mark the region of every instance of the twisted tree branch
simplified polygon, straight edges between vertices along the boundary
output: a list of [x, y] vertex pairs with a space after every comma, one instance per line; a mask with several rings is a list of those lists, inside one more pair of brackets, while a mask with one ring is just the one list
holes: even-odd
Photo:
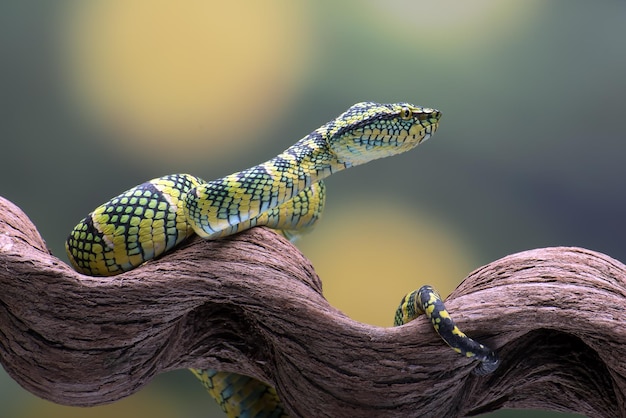
[[212, 368], [251, 375], [277, 387], [278, 393], [294, 416], [314, 417], [419, 416], [450, 416], [473, 415], [506, 407], [533, 408], [579, 412], [592, 417], [626, 417], [626, 266], [602, 254], [578, 248], [551, 248], [528, 251], [503, 258], [473, 272], [449, 298], [447, 305], [464, 331], [497, 349], [503, 362], [498, 370], [487, 378], [470, 375], [473, 364], [445, 347], [423, 317], [400, 328], [380, 328], [352, 321], [327, 303], [321, 294], [321, 284], [309, 262], [294, 247], [269, 230], [257, 228], [234, 237], [213, 242], [197, 240], [167, 256], [112, 279], [81, 276], [48, 252], [36, 229], [20, 209], [0, 197], [0, 361], [9, 374], [30, 392], [55, 402], [72, 405], [94, 405], [112, 402], [135, 392], [159, 372], [188, 367]]

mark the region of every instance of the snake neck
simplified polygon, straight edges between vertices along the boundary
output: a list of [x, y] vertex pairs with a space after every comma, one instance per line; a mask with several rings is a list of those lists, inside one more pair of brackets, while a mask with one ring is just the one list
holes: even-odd
[[349, 166], [339, 161], [334, 153], [330, 150], [327, 139], [321, 129], [313, 132], [303, 138], [277, 156], [261, 165], [270, 170], [280, 170], [283, 178], [287, 178], [298, 179], [299, 184], [294, 190], [294, 196], [300, 191], [325, 178], [336, 172], [344, 169]]
[[[316, 183], [335, 172], [348, 167], [341, 163], [330, 149], [323, 133], [318, 130], [308, 135], [272, 159], [250, 168], [198, 186], [186, 196], [184, 206], [185, 215], [189, 223], [196, 233], [207, 240], [232, 234], [256, 225], [270, 225], [279, 229], [293, 229], [291, 226], [300, 224], [304, 215], [308, 215], [309, 203], [300, 200], [292, 202], [294, 207], [288, 209], [289, 202], [302, 192], [306, 193]], [[317, 206], [324, 205], [319, 196], [311, 202], [317, 201]], [[281, 215], [281, 206], [290, 214]], [[280, 219], [284, 217], [291, 219], [286, 222]]]

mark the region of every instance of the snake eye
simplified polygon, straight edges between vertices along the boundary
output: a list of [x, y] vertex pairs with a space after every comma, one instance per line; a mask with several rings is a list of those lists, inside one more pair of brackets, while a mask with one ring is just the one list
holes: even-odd
[[407, 107], [403, 107], [401, 110], [401, 117], [406, 120], [411, 118], [412, 117], [412, 113], [411, 109]]

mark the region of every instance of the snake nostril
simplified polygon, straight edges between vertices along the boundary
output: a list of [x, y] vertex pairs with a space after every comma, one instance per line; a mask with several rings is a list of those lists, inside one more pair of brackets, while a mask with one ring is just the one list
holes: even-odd
[[428, 109], [423, 109], [423, 111], [417, 114], [417, 117], [419, 121], [430, 121], [434, 120], [438, 122], [441, 117], [441, 112], [435, 109], [426, 108]]

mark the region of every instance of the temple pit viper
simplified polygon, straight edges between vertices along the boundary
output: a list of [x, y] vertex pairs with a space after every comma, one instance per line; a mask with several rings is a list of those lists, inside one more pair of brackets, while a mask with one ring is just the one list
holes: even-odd
[[[188, 174], [167, 175], [141, 184], [99, 206], [76, 226], [66, 241], [67, 254], [74, 268], [84, 274], [98, 276], [115, 275], [132, 269], [172, 249], [194, 234], [207, 239], [215, 239], [261, 225], [276, 229], [292, 240], [309, 228], [318, 220], [324, 207], [325, 187], [322, 180], [335, 172], [380, 158], [395, 155], [410, 150], [430, 137], [437, 129], [441, 113], [435, 109], [415, 106], [407, 103], [385, 104], [362, 102], [354, 105], [341, 115], [317, 129], [274, 158], [251, 168], [208, 182]], [[273, 388], [250, 377], [212, 370], [191, 369], [230, 417], [276, 417], [287, 416]], [[474, 373], [485, 374], [497, 369], [498, 357], [493, 351], [463, 334], [455, 325], [437, 293], [428, 285], [403, 297], [395, 317], [395, 325], [405, 324], [422, 313], [426, 314], [443, 340], [457, 352], [478, 361]]]

